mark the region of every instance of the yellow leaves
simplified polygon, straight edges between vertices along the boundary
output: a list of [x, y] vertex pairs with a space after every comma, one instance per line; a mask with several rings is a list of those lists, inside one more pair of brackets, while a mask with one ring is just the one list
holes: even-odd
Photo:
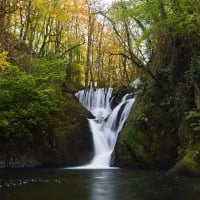
[[72, 4], [71, 1], [67, 0], [61, 0], [57, 1], [53, 0], [32, 0], [32, 2], [33, 4], [40, 13], [41, 15], [50, 17], [55, 20], [61, 22], [68, 22], [70, 19], [71, 18], [70, 13], [74, 9]]
[[7, 60], [7, 58], [8, 52], [6, 51], [2, 51], [4, 52], [0, 53], [0, 74], [2, 74], [2, 73], [6, 68], [10, 66], [10, 64]]

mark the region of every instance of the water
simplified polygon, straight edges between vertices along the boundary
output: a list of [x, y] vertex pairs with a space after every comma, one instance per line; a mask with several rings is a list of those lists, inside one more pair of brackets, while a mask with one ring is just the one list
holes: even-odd
[[164, 172], [146, 171], [140, 171], [116, 169], [108, 169], [110, 170], [103, 169], [99, 170], [95, 169], [91, 170], [75, 170], [53, 169], [14, 169], [10, 170], [0, 169], [0, 199], [3, 200], [199, 200], [200, 194], [200, 178], [170, 177], [165, 176]]
[[99, 88], [101, 89], [96, 89], [82, 90], [76, 93], [75, 95], [86, 109], [90, 111], [92, 114], [98, 118], [103, 117], [105, 117], [111, 112], [110, 103], [113, 89], [111, 88]]
[[118, 135], [122, 128], [124, 123], [127, 118], [135, 99], [133, 98], [133, 94], [127, 94], [123, 97], [121, 101], [112, 111], [111, 107], [112, 95], [113, 88], [102, 88], [94, 90], [93, 89], [80, 91], [75, 94], [84, 107], [90, 111], [95, 117], [95, 119], [89, 119], [90, 128], [93, 135], [94, 151], [94, 157], [92, 161], [87, 165], [80, 168], [109, 168], [110, 165], [111, 155], [114, 149]]

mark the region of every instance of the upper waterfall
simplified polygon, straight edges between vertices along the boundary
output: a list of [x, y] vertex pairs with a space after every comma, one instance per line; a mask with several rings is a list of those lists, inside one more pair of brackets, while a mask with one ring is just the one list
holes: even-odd
[[111, 107], [112, 97], [113, 88], [102, 88], [98, 89], [81, 90], [74, 95], [79, 99], [80, 103], [94, 115], [96, 119], [89, 119], [90, 128], [93, 135], [94, 151], [94, 157], [92, 161], [85, 167], [92, 168], [108, 168], [110, 165], [111, 153], [113, 152], [119, 132], [120, 132], [123, 126], [125, 121], [127, 118], [135, 99], [133, 94], [127, 94], [123, 97], [121, 101], [112, 111]]
[[82, 90], [76, 93], [75, 96], [79, 99], [80, 103], [96, 117], [106, 117], [112, 111], [110, 105], [113, 88], [102, 88], [93, 90], [95, 89]]

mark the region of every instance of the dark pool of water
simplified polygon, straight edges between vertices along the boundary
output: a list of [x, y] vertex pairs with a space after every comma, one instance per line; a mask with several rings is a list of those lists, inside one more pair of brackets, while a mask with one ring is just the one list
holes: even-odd
[[163, 172], [142, 171], [115, 169], [107, 170], [89, 170], [43, 169], [22, 169], [8, 170], [0, 169], [0, 199], [3, 200], [200, 200], [200, 178], [191, 178], [170, 176], [165, 176]]

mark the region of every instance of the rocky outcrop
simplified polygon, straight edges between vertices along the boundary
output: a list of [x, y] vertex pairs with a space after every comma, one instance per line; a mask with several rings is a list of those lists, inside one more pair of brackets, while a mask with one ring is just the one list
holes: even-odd
[[58, 111], [54, 113], [51, 119], [52, 123], [51, 130], [53, 135], [55, 139], [54, 143], [56, 160], [50, 158], [50, 166], [55, 162], [55, 164], [63, 165], [68, 166], [73, 166], [82, 165], [88, 162], [93, 156], [93, 148], [92, 135], [90, 131], [89, 124], [86, 118], [91, 118], [93, 117], [78, 101], [72, 94], [66, 93], [63, 99], [63, 103], [61, 107]]
[[19, 142], [17, 141], [10, 146], [2, 144], [0, 148], [1, 149], [0, 158], [0, 167], [30, 167], [47, 166], [45, 167], [61, 166], [63, 167], [81, 165], [86, 163], [92, 158], [93, 154], [93, 148], [92, 137], [87, 119], [88, 118], [92, 118], [91, 114], [80, 104], [73, 94], [68, 93], [64, 93], [60, 98], [58, 107], [46, 120], [43, 124], [43, 127], [39, 129], [36, 126], [35, 132], [29, 143], [23, 141]]
[[169, 168], [172, 166], [177, 155], [177, 147], [178, 143], [176, 133], [175, 135], [176, 129], [173, 120], [169, 114], [163, 106], [159, 108], [153, 105], [148, 105], [148, 95], [137, 95], [136, 100], [131, 112], [121, 133], [120, 134], [116, 147], [116, 150], [118, 165], [122, 167], [139, 167], [144, 168], [163, 169]]
[[174, 173], [184, 175], [200, 175], [200, 150], [199, 146], [200, 142], [199, 135], [199, 118], [200, 120], [199, 110], [195, 104], [199, 98], [196, 91], [195, 101], [190, 94], [184, 96], [177, 93], [181, 91], [176, 91], [172, 96], [155, 87], [152, 87], [147, 90], [141, 88], [137, 93], [135, 103], [123, 129], [120, 134], [115, 148], [116, 164], [121, 167], [132, 168], [163, 169], [167, 170], [170, 173]]

